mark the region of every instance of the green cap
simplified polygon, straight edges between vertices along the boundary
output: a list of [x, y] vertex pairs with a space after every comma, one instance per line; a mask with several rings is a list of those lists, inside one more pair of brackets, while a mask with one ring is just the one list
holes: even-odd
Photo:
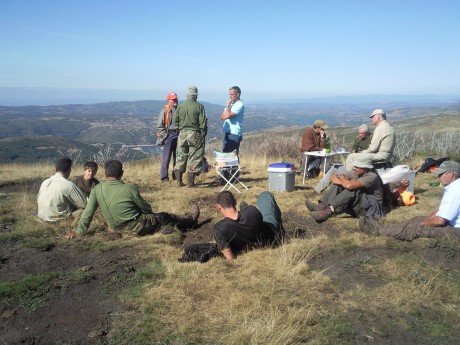
[[437, 169], [432, 172], [436, 174], [437, 175], [439, 175], [446, 172], [453, 171], [458, 173], [459, 175], [460, 173], [460, 163], [453, 161], [444, 161]]

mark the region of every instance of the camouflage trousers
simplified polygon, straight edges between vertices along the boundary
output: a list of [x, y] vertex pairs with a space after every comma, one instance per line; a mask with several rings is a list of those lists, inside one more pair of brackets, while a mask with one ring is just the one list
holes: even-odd
[[201, 171], [202, 163], [204, 155], [205, 143], [205, 139], [200, 131], [185, 130], [181, 130], [179, 134], [176, 152], [176, 164], [174, 168], [175, 170], [179, 170], [183, 173], [186, 171], [198, 173]]

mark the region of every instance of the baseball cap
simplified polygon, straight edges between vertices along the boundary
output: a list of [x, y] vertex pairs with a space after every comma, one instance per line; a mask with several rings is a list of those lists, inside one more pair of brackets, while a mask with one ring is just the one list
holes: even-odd
[[173, 100], [178, 99], [178, 97], [176, 93], [172, 92], [168, 94], [166, 100]]
[[375, 109], [369, 117], [370, 118], [371, 118], [376, 115], [386, 115], [383, 109]]
[[198, 95], [198, 90], [196, 86], [189, 86], [187, 89], [187, 95]]
[[316, 120], [313, 125], [313, 126], [318, 127], [323, 129], [327, 129], [329, 127], [323, 122], [325, 121], [320, 120]]
[[453, 161], [444, 161], [437, 169], [432, 172], [439, 176], [441, 174], [449, 171], [453, 171], [458, 173], [459, 175], [460, 173], [460, 163]]

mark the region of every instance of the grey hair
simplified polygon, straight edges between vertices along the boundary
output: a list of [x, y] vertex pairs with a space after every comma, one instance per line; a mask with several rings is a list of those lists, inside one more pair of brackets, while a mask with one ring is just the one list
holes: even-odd
[[369, 126], [366, 124], [361, 124], [358, 129], [358, 131], [362, 129], [363, 130], [367, 133], [369, 132]]
[[460, 177], [460, 174], [458, 172], [454, 171], [452, 171], [453, 174], [456, 180], [457, 179]]
[[386, 113], [383, 113], [378, 115], [381, 119], [386, 120], [387, 120]]

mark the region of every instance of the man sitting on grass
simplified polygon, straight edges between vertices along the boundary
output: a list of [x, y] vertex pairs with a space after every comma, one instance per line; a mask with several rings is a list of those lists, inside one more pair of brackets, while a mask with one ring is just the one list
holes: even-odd
[[84, 162], [84, 171], [83, 175], [75, 176], [70, 179], [74, 184], [84, 192], [87, 197], [89, 197], [91, 191], [100, 181], [94, 177], [97, 173], [98, 167], [97, 163], [92, 161]]
[[125, 232], [134, 234], [141, 236], [158, 232], [165, 233], [171, 233], [176, 226], [181, 232], [196, 227], [200, 211], [197, 205], [192, 206], [191, 212], [184, 217], [179, 217], [171, 213], [162, 212], [158, 213], [153, 213], [151, 206], [146, 202], [140, 194], [138, 188], [135, 184], [122, 182], [123, 169], [122, 162], [115, 160], [110, 160], [105, 165], [105, 173], [107, 180], [97, 185], [92, 191], [88, 200], [88, 204], [81, 217], [75, 232], [69, 232], [66, 236], [67, 239], [72, 239], [80, 235], [84, 235], [87, 230], [98, 207], [100, 207], [103, 216], [111, 229], [120, 232]]
[[55, 175], [45, 180], [41, 185], [37, 196], [38, 212], [38, 217], [43, 220], [49, 222], [54, 222], [70, 217], [77, 219], [86, 205], [87, 199], [81, 190], [68, 180], [71, 172], [72, 160], [68, 157], [60, 157], [55, 164]]
[[360, 219], [360, 230], [374, 236], [390, 236], [400, 240], [411, 241], [417, 238], [423, 237], [432, 238], [447, 237], [460, 239], [460, 163], [453, 161], [444, 161], [433, 173], [437, 174], [440, 181], [445, 187], [445, 191], [440, 204], [439, 209], [430, 214], [428, 217], [424, 216], [414, 217], [405, 222], [399, 223], [382, 225], [374, 219], [367, 217]]
[[241, 204], [239, 213], [236, 208], [236, 201], [233, 195], [230, 191], [223, 191], [218, 194], [217, 198], [216, 207], [225, 218], [217, 223], [214, 227], [214, 233], [217, 244], [219, 250], [226, 259], [231, 260], [241, 252], [259, 245], [276, 244], [280, 242], [283, 234], [283, 229], [281, 221], [281, 212], [272, 194], [268, 192], [263, 192], [258, 196], [257, 201], [258, 209], [251, 205]]
[[342, 174], [332, 175], [331, 180], [332, 184], [324, 196], [320, 198], [317, 205], [313, 204], [308, 200], [304, 201], [306, 206], [311, 212], [311, 217], [315, 219], [318, 223], [323, 222], [335, 214], [346, 213], [358, 217], [366, 215], [375, 218], [380, 218], [383, 214], [382, 208], [383, 194], [383, 187], [380, 179], [377, 174], [372, 171], [373, 167], [370, 159], [363, 156], [358, 156], [354, 161], [353, 171], [348, 171]]

